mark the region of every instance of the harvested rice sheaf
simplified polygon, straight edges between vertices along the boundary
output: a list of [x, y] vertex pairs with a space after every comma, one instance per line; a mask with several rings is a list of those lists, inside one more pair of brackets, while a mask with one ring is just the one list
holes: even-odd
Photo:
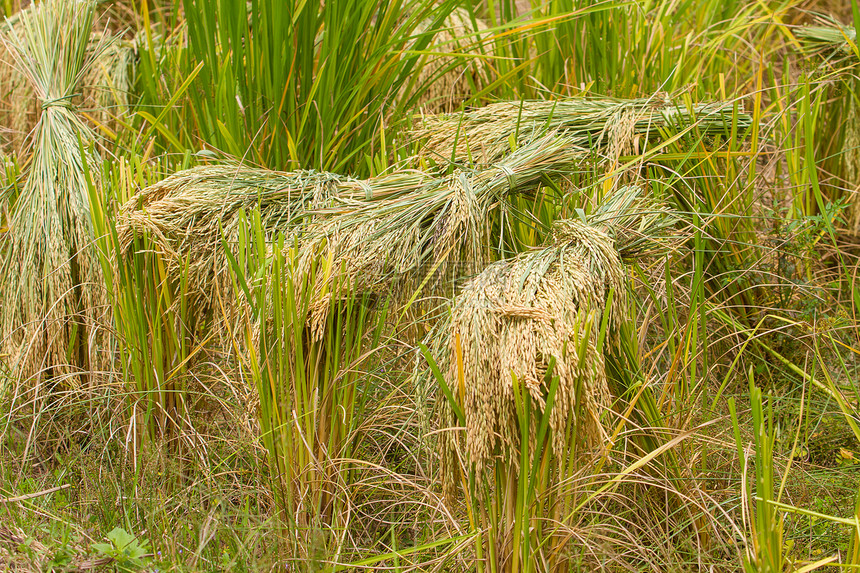
[[[492, 56], [492, 48], [490, 43], [485, 42], [488, 36], [486, 23], [479, 19], [472, 20], [468, 10], [461, 8], [456, 8], [443, 21], [438, 32], [426, 50], [433, 52], [457, 54], [465, 53], [475, 55], [463, 67], [455, 66], [456, 59], [452, 56], [428, 56], [428, 60], [421, 69], [417, 82], [417, 86], [429, 85], [416, 102], [421, 109], [428, 112], [446, 112], [454, 110], [465, 100], [472, 96], [475, 90], [480, 90], [488, 83], [491, 71], [483, 56]], [[416, 29], [416, 33], [423, 33], [432, 23], [428, 21]]]
[[412, 135], [427, 142], [422, 147], [421, 155], [438, 160], [452, 160], [458, 163], [483, 164], [497, 162], [517, 147], [543, 134], [552, 133], [573, 145], [614, 161], [624, 154], [641, 152], [647, 142], [660, 136], [660, 130], [697, 124], [702, 132], [723, 132], [731, 126], [732, 118], [736, 114], [738, 128], [744, 129], [753, 123], [750, 115], [736, 112], [733, 103], [712, 103], [696, 104], [690, 109], [673, 103], [665, 95], [646, 99], [626, 100], [577, 98], [552, 101], [501, 102], [461, 113], [426, 116]]
[[5, 37], [7, 53], [14, 57], [42, 110], [33, 130], [33, 154], [23, 173], [21, 191], [11, 210], [3, 261], [5, 271], [0, 279], [0, 297], [4, 302], [0, 324], [0, 352], [11, 358], [17, 377], [34, 385], [49, 375], [55, 383], [74, 387], [81, 373], [101, 370], [106, 361], [105, 303], [100, 265], [92, 245], [93, 233], [85, 171], [100, 172], [99, 157], [93, 151], [82, 158], [81, 143], [88, 149], [95, 136], [74, 111], [73, 97], [108, 45], [92, 50], [91, 33], [94, 15], [94, 3], [48, 0], [19, 13], [19, 25]]
[[[70, 102], [80, 114], [85, 114], [91, 127], [97, 128], [102, 127], [114, 133], [118, 127], [117, 118], [122, 117], [128, 106], [128, 95], [131, 84], [131, 70], [135, 57], [135, 53], [132, 42], [122, 41], [106, 32], [94, 32], [87, 46], [88, 57], [93, 60], [81, 77], [77, 79], [76, 91], [71, 94]], [[22, 35], [28, 13], [37, 9], [32, 6], [0, 23], [0, 147], [17, 154], [21, 153], [30, 141], [29, 137], [41, 114], [43, 102], [38, 96], [27, 77], [27, 73], [2, 38], [17, 34]]]
[[846, 26], [829, 17], [819, 15], [815, 19], [815, 25], [800, 27], [794, 30], [796, 36], [800, 39], [802, 47], [809, 53], [817, 53], [828, 58], [836, 58], [848, 56], [854, 53], [851, 45], [856, 39], [856, 32], [853, 26]]
[[[623, 259], [642, 255], [676, 220], [672, 215], [641, 195], [637, 188], [619, 188], [587, 222], [575, 218], [557, 221], [547, 247], [492, 264], [466, 284], [453, 301], [449, 322], [433, 335], [432, 345], [449, 388], [453, 388], [465, 417], [465, 455], [479, 474], [497, 460], [516, 466], [520, 457], [520, 433], [515, 404], [514, 379], [521, 381], [540, 409], [544, 408], [549, 389], [546, 375], [552, 359], [556, 360], [551, 374], [559, 379], [549, 420], [552, 448], [558, 460], [564, 460], [571, 429], [586, 449], [600, 445], [607, 434], [601, 423], [601, 415], [612, 403], [605, 364], [605, 352], [619, 344], [619, 324], [627, 318], [627, 281]], [[451, 431], [440, 434], [446, 493], [451, 494], [456, 486], [458, 436]], [[455, 427], [453, 408], [448, 400], [441, 401], [440, 424], [444, 427]], [[598, 348], [599, 330], [604, 319], [608, 327], [603, 349]], [[532, 439], [537, 421], [533, 418]]]
[[364, 292], [397, 293], [399, 287], [435, 268], [440, 276], [450, 275], [454, 261], [489, 262], [490, 212], [504, 208], [508, 194], [526, 192], [545, 178], [565, 173], [574, 166], [581, 152], [554, 138], [548, 137], [532, 142], [494, 166], [479, 170], [461, 170], [442, 176], [408, 169], [361, 181], [335, 174], [306, 171], [283, 173], [233, 166], [202, 167], [180, 172], [142, 191], [122, 208], [118, 221], [119, 238], [127, 250], [132, 246], [134, 237], [147, 233], [166, 257], [169, 275], [177, 282], [186, 271], [191, 296], [204, 308], [210, 308], [217, 288], [229, 288], [227, 259], [222, 246], [222, 238], [230, 243], [238, 238], [241, 214], [259, 206], [263, 227], [271, 240], [284, 233], [288, 247], [298, 244], [302, 255], [301, 268], [309, 269], [318, 256], [330, 259], [334, 273], [321, 278], [330, 284], [315, 284], [315, 292], [327, 292], [331, 284]]

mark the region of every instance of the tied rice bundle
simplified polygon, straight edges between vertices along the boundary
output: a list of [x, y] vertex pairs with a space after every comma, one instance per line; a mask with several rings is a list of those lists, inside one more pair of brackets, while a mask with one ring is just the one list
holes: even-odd
[[[483, 272], [467, 282], [452, 304], [450, 320], [430, 336], [434, 355], [439, 358], [439, 368], [465, 417], [465, 455], [479, 475], [497, 459], [515, 467], [519, 466], [520, 431], [516, 411], [513, 376], [522, 383], [541, 410], [549, 392], [547, 372], [553, 360], [552, 376], [559, 379], [549, 422], [552, 448], [558, 460], [563, 460], [569, 432], [572, 428], [585, 447], [597, 447], [606, 436], [600, 414], [612, 404], [604, 356], [619, 344], [619, 326], [627, 317], [627, 279], [622, 260], [644, 255], [662, 243], [658, 239], [677, 219], [641, 194], [639, 188], [627, 187], [615, 191], [587, 221], [572, 218], [556, 222], [548, 246], [491, 264]], [[442, 432], [440, 440], [446, 495], [452, 496], [458, 482], [458, 436], [453, 432]], [[445, 428], [458, 427], [453, 405], [445, 399], [440, 404], [440, 425]], [[602, 349], [597, 345], [602, 321], [607, 323], [607, 336]], [[419, 372], [418, 388], [428, 385], [429, 373]]]
[[[419, 87], [429, 83], [429, 87], [422, 92], [416, 103], [423, 110], [434, 113], [452, 111], [476, 91], [481, 89], [489, 82], [490, 70], [482, 55], [492, 56], [492, 50], [490, 46], [483, 47], [488, 36], [486, 23], [479, 19], [472, 20], [469, 11], [463, 8], [456, 8], [444, 20], [439, 31], [434, 37], [427, 49], [432, 52], [475, 55], [462, 67], [455, 66], [456, 57], [443, 55], [428, 56], [429, 60], [422, 67], [416, 83]], [[423, 33], [433, 23], [428, 21], [417, 27], [416, 33]]]
[[[416, 283], [432, 271], [435, 280], [427, 285], [436, 292], [450, 280], [456, 280], [462, 262], [481, 268], [493, 259], [493, 221], [506, 222], [509, 195], [531, 191], [546, 177], [552, 178], [570, 172], [582, 154], [555, 137], [545, 137], [532, 142], [494, 165], [478, 170], [457, 170], [444, 177], [428, 177], [424, 185], [409, 193], [376, 202], [359, 202], [351, 206], [319, 213], [310, 225], [302, 230], [298, 240], [308, 253], [328, 252], [336, 269], [341, 269], [337, 276], [339, 285], [360, 291], [385, 292], [396, 296], [413, 294]], [[323, 290], [325, 285], [317, 284], [315, 290]]]
[[53, 0], [40, 3], [19, 14], [18, 25], [5, 37], [5, 48], [26, 78], [43, 111], [33, 130], [33, 155], [25, 170], [23, 186], [11, 212], [0, 293], [2, 301], [2, 344], [19, 378], [35, 382], [50, 376], [56, 383], [64, 381], [73, 388], [82, 372], [97, 371], [106, 360], [96, 349], [105, 348], [105, 331], [100, 328], [105, 308], [101, 270], [94, 248], [86, 169], [99, 173], [99, 158], [93, 151], [82, 158], [81, 141], [86, 148], [95, 136], [74, 112], [72, 98], [109, 45], [103, 43], [93, 48], [90, 36], [94, 17], [94, 3]]
[[361, 201], [372, 202], [421, 188], [430, 177], [419, 172], [402, 172], [365, 181], [330, 173], [310, 171], [280, 172], [229, 165], [199, 167], [179, 172], [141, 191], [120, 209], [117, 226], [118, 236], [123, 252], [130, 253], [136, 237], [146, 235], [164, 258], [167, 274], [176, 285], [185, 274], [190, 300], [202, 312], [212, 308], [216, 294], [230, 290], [229, 263], [223, 244], [233, 245], [238, 239], [244, 214], [259, 206], [266, 237], [272, 243], [280, 232], [294, 240], [294, 229], [307, 226], [320, 212]]
[[[118, 127], [117, 118], [123, 115], [128, 106], [128, 95], [131, 85], [130, 71], [135, 57], [135, 51], [131, 42], [123, 42], [105, 32], [94, 32], [87, 45], [88, 58], [92, 60], [77, 82], [70, 101], [79, 112], [87, 117], [93, 127], [99, 127], [115, 132]], [[0, 127], [0, 147], [17, 154], [23, 151], [42, 111], [42, 104], [25, 70], [16, 65], [16, 57], [7, 46], [6, 42], [0, 41]], [[0, 23], [0, 37], [10, 38], [23, 32], [22, 20], [28, 18], [27, 14], [38, 8], [31, 6]]]
[[838, 59], [842, 57], [849, 56], [854, 53], [850, 45], [856, 41], [856, 32], [853, 26], [846, 26], [829, 17], [818, 15], [815, 19], [815, 25], [799, 27], [795, 31], [796, 36], [800, 39], [802, 48], [807, 52], [830, 58]]
[[[543, 134], [552, 133], [568, 141], [570, 145], [585, 149], [614, 161], [624, 154], [642, 152], [647, 142], [659, 136], [662, 129], [697, 124], [701, 130], [722, 132], [730, 126], [734, 111], [732, 103], [714, 103], [696, 104], [690, 109], [677, 106], [665, 96], [660, 98], [628, 100], [575, 98], [556, 101], [501, 102], [462, 113], [426, 116], [420, 126], [413, 131], [413, 137], [426, 140], [420, 155], [437, 160], [452, 160], [458, 163], [495, 163], [521, 145]], [[746, 114], [738, 114], [738, 128], [751, 126], [752, 118]]]
[[[279, 233], [285, 234], [287, 248], [300, 246], [300, 268], [308, 271], [320, 256], [328, 260], [333, 272], [317, 276], [313, 292], [330, 292], [331, 287], [398, 294], [398, 286], [421, 275], [421, 271], [436, 268], [441, 278], [452, 272], [454, 260], [489, 261], [490, 211], [505, 209], [505, 196], [534, 188], [543, 177], [560, 175], [571, 169], [581, 153], [557, 138], [545, 137], [528, 144], [495, 166], [479, 171], [461, 170], [445, 177], [408, 169], [362, 181], [332, 174], [306, 171], [282, 173], [231, 166], [194, 168], [174, 175], [142, 191], [122, 207], [117, 231], [124, 250], [131, 248], [134, 237], [146, 233], [166, 257], [169, 275], [177, 282], [185, 271], [190, 295], [203, 308], [212, 308], [212, 293], [228, 287], [228, 262], [221, 239], [231, 242], [239, 236], [241, 214], [259, 205], [266, 236], [273, 241]], [[328, 308], [326, 301], [319, 301], [320, 308]]]

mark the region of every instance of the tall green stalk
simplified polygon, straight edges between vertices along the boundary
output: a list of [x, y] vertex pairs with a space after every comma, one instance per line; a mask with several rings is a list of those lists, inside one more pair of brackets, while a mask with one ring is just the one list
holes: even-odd
[[[178, 281], [168, 275], [163, 255], [147, 234], [136, 234], [128, 249], [124, 249], [118, 236], [113, 210], [114, 201], [100, 196], [95, 187], [90, 187], [90, 203], [96, 235], [96, 243], [116, 332], [121, 374], [128, 405], [128, 417], [136, 464], [141, 448], [161, 444], [167, 445], [173, 453], [179, 452], [181, 431], [189, 415], [186, 388], [190, 360], [200, 347], [193, 347], [198, 318], [188, 302], [186, 273], [182, 274]], [[123, 162], [111, 169], [106, 169], [101, 178], [119, 199], [126, 198], [134, 191], [135, 179], [131, 166]]]
[[[309, 168], [357, 173], [366, 168], [366, 159], [385, 153], [384, 140], [376, 137], [395, 128], [428, 85], [416, 85], [429, 45], [443, 18], [459, 4], [459, 0], [405, 2], [401, 0], [349, 0], [325, 3], [265, 0], [183, 0], [185, 41], [165, 43], [163, 49], [149, 48], [146, 66], [155, 75], [141, 79], [142, 96], [139, 110], [148, 123], [163, 134], [160, 140], [170, 147], [197, 148], [199, 139], [236, 157], [277, 169]], [[178, 80], [188, 92], [177, 99], [159, 81], [162, 64], [172, 74], [173, 62], [182, 70]], [[163, 109], [167, 100], [175, 109]]]
[[366, 370], [381, 337], [386, 311], [368, 295], [348, 291], [335, 284], [323, 292], [313, 292], [321, 276], [332, 277], [331, 261], [323, 252], [306, 272], [300, 269], [298, 248], [285, 244], [282, 234], [273, 244], [267, 242], [258, 209], [241, 222], [238, 245], [224, 245], [231, 265], [236, 296], [247, 302], [237, 345], [243, 368], [257, 387], [262, 441], [268, 453], [269, 474], [286, 544], [293, 558], [311, 560], [315, 549], [325, 549], [324, 555], [340, 555], [349, 523], [349, 511], [346, 505], [360, 436], [358, 428], [374, 390]]

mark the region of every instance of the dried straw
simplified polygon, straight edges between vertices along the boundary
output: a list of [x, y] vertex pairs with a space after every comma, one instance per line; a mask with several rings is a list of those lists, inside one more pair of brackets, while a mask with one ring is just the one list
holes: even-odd
[[[627, 280], [622, 259], [644, 254], [676, 219], [642, 195], [638, 188], [626, 187], [615, 191], [588, 220], [570, 219], [557, 221], [547, 247], [494, 263], [464, 286], [453, 302], [450, 319], [430, 340], [440, 368], [465, 414], [465, 453], [479, 473], [498, 459], [517, 467], [519, 461], [519, 434], [512, 376], [521, 381], [542, 410], [548, 393], [546, 375], [551, 357], [556, 359], [553, 375], [558, 377], [558, 387], [550, 417], [553, 450], [561, 460], [568, 446], [568, 432], [573, 428], [585, 446], [598, 446], [606, 436], [600, 414], [612, 404], [603, 354], [608, 351], [599, 347], [598, 336], [602, 320], [608, 320], [607, 346], [618, 346], [618, 325], [627, 318]], [[443, 432], [441, 440], [446, 492], [452, 493], [456, 483], [458, 438], [454, 432]], [[451, 404], [443, 399], [440, 422], [444, 428], [456, 425]], [[419, 372], [419, 389], [429, 378]]]
[[[131, 84], [130, 72], [135, 56], [132, 42], [120, 42], [108, 32], [94, 32], [88, 47], [93, 61], [79, 79], [71, 101], [78, 112], [87, 117], [91, 126], [116, 132], [118, 125], [117, 118], [122, 117], [128, 107], [128, 95]], [[16, 63], [16, 58], [0, 39], [0, 127], [0, 148], [5, 147], [8, 151], [20, 154], [30, 140], [29, 136], [41, 115], [42, 105], [24, 71]], [[21, 19], [37, 8], [31, 6], [0, 24], [0, 37], [21, 34]]]
[[[660, 130], [697, 123], [702, 131], [724, 131], [731, 125], [733, 103], [714, 103], [696, 104], [690, 109], [673, 104], [665, 95], [659, 98], [628, 100], [575, 98], [556, 101], [501, 102], [462, 113], [427, 116], [413, 132], [413, 137], [426, 140], [420, 155], [438, 160], [484, 164], [496, 162], [511, 152], [512, 147], [518, 147], [542, 134], [553, 133], [579, 148], [589, 149], [593, 153], [616, 161], [622, 155], [641, 152], [647, 142], [659, 136]], [[748, 114], [738, 114], [738, 128], [750, 126], [753, 120]]]
[[87, 153], [88, 166], [84, 166], [80, 144], [88, 146], [95, 136], [75, 113], [72, 98], [91, 69], [99, 60], [107, 44], [92, 45], [90, 36], [94, 15], [94, 3], [47, 0], [19, 13], [18, 24], [4, 37], [5, 47], [28, 82], [42, 109], [33, 131], [33, 155], [24, 173], [24, 183], [11, 215], [8, 243], [4, 255], [4, 272], [0, 282], [0, 297], [4, 302], [2, 317], [2, 353], [14, 357], [13, 369], [21, 380], [29, 380], [38, 387], [39, 381], [51, 376], [56, 384], [65, 381], [73, 387], [82, 372], [97, 370], [104, 364], [104, 331], [99, 329], [105, 309], [100, 266], [91, 244], [93, 236], [85, 168], [99, 173], [99, 157]]

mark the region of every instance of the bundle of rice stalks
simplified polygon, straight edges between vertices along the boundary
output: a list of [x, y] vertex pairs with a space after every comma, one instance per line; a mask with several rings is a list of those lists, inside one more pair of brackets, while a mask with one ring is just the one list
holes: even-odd
[[[131, 84], [130, 72], [135, 57], [132, 42], [119, 42], [106, 31], [93, 34], [87, 46], [88, 58], [94, 60], [78, 80], [71, 102], [81, 115], [86, 116], [92, 126], [103, 129], [108, 133], [115, 133], [118, 126], [117, 119], [124, 114], [128, 106], [128, 95]], [[42, 103], [26, 73], [16, 62], [16, 56], [1, 38], [19, 36], [24, 33], [22, 20], [28, 18], [27, 14], [38, 9], [33, 5], [0, 24], [0, 127], [0, 146], [14, 153], [21, 153], [42, 111]]]
[[362, 181], [328, 173], [302, 171], [283, 173], [234, 167], [203, 167], [182, 172], [142, 191], [121, 209], [118, 227], [119, 239], [126, 250], [136, 235], [148, 234], [166, 256], [169, 275], [178, 279], [186, 273], [190, 295], [201, 308], [211, 308], [215, 291], [228, 288], [228, 263], [221, 239], [231, 244], [238, 240], [240, 214], [259, 205], [263, 225], [270, 240], [283, 232], [289, 246], [301, 245], [303, 268], [309, 269], [320, 256], [330, 259], [333, 272], [319, 277], [314, 291], [324, 293], [331, 282], [364, 292], [386, 290], [434, 267], [442, 277], [451, 270], [445, 263], [465, 260], [475, 263], [489, 260], [491, 224], [488, 215], [492, 209], [504, 210], [506, 194], [527, 191], [543, 179], [570, 170], [580, 154], [563, 141], [547, 137], [527, 145], [497, 165], [481, 171], [459, 171], [443, 177], [417, 171], [402, 171]]
[[[436, 53], [450, 53], [452, 56], [442, 55], [428, 56], [429, 60], [421, 68], [415, 84], [420, 87], [429, 84], [428, 88], [422, 91], [416, 103], [422, 110], [433, 113], [453, 111], [464, 101], [488, 84], [491, 71], [484, 58], [492, 55], [492, 47], [484, 44], [488, 36], [486, 23], [477, 18], [473, 21], [469, 11], [463, 8], [457, 8], [448, 15], [441, 24], [440, 30], [434, 37], [427, 50]], [[431, 21], [426, 21], [415, 30], [417, 34], [423, 33], [432, 25]], [[468, 58], [463, 66], [458, 66], [457, 54], [469, 54]], [[410, 95], [404, 92], [401, 97]]]
[[[385, 292], [396, 300], [414, 293], [420, 280], [436, 292], [464, 271], [470, 275], [497, 257], [496, 246], [501, 243], [510, 220], [508, 196], [533, 190], [543, 179], [565, 174], [574, 168], [583, 153], [557, 138], [548, 136], [531, 142], [497, 163], [479, 170], [456, 170], [446, 177], [429, 178], [426, 183], [412, 192], [378, 202], [363, 202], [318, 213], [313, 223], [303, 230], [298, 240], [311, 253], [326, 252], [333, 261], [340, 282], [360, 291]], [[317, 290], [322, 290], [326, 285], [317, 284]]]
[[[557, 221], [548, 246], [494, 263], [464, 286], [453, 302], [450, 319], [430, 340], [451, 395], [441, 403], [441, 427], [450, 428], [465, 425], [465, 457], [478, 474], [497, 461], [516, 467], [521, 461], [520, 425], [515, 398], [515, 380], [522, 383], [540, 410], [545, 409], [551, 378], [559, 379], [549, 419], [552, 448], [558, 460], [564, 460], [569, 447], [596, 447], [606, 436], [600, 414], [612, 404], [605, 361], [607, 353], [619, 344], [619, 325], [627, 319], [627, 280], [622, 259], [640, 255], [677, 220], [658, 205], [643, 197], [638, 188], [624, 187], [612, 194], [588, 220], [570, 219]], [[446, 493], [451, 496], [458, 481], [458, 437], [451, 431], [441, 433], [442, 459]], [[531, 437], [533, 441], [536, 420], [532, 420]], [[419, 389], [428, 382], [419, 378]], [[463, 412], [458, 424], [454, 414]]]
[[[648, 142], [660, 136], [661, 130], [697, 124], [702, 132], [723, 132], [730, 128], [735, 105], [731, 103], [714, 103], [696, 104], [690, 109], [673, 104], [666, 95], [660, 98], [628, 100], [575, 98], [556, 101], [501, 102], [459, 114], [447, 114], [425, 117], [421, 125], [413, 131], [413, 137], [426, 139], [420, 155], [438, 160], [452, 160], [459, 163], [490, 163], [498, 161], [516, 148], [542, 134], [553, 133], [577, 147], [584, 148], [616, 162], [621, 155], [642, 152]], [[738, 127], [742, 129], [752, 125], [751, 115], [739, 114]]]
[[796, 36], [800, 39], [802, 48], [808, 53], [820, 55], [829, 59], [837, 60], [856, 53], [851, 46], [856, 40], [856, 32], [853, 26], [846, 26], [827, 16], [819, 15], [815, 17], [815, 25], [799, 27], [795, 31]]
[[104, 312], [101, 271], [95, 252], [90, 247], [93, 237], [86, 170], [98, 171], [98, 156], [90, 153], [83, 159], [81, 148], [93, 140], [93, 134], [75, 113], [72, 101], [83, 80], [99, 60], [107, 45], [92, 46], [90, 36], [94, 13], [94, 3], [51, 0], [20, 13], [18, 24], [5, 38], [6, 48], [29, 83], [43, 110], [33, 130], [33, 155], [24, 173], [24, 182], [12, 209], [4, 260], [4, 271], [0, 284], [0, 298], [4, 301], [1, 336], [5, 355], [16, 357], [13, 369], [21, 380], [34, 377], [35, 382], [50, 376], [57, 383], [64, 380], [72, 386], [80, 372], [96, 369], [105, 360], [98, 355], [99, 348], [104, 348], [103, 334], [98, 327]]
[[314, 211], [342, 202], [349, 203], [360, 200], [375, 200], [420, 188], [430, 177], [418, 172], [404, 172], [368, 181], [361, 181], [330, 173], [309, 171], [279, 172], [225, 165], [199, 167], [177, 173], [143, 190], [122, 207], [118, 216], [118, 236], [123, 252], [131, 249], [135, 236], [148, 235], [162, 253], [167, 265], [167, 275], [179, 282], [179, 276], [186, 276], [192, 302], [200, 309], [211, 308], [216, 291], [230, 284], [226, 273], [228, 263], [222, 245], [222, 239], [233, 245], [239, 238], [241, 213], [250, 211], [259, 206], [262, 224], [270, 241], [280, 232], [289, 235], [294, 227], [308, 223]]

